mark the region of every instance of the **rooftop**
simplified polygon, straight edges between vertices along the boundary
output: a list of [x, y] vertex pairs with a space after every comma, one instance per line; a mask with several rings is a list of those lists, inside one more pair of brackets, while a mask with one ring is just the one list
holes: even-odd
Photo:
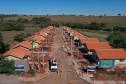
[[23, 42], [16, 44], [13, 48], [14, 50], [14, 48], [22, 46], [30, 49], [32, 48], [32, 44], [31, 43], [27, 41], [23, 41]]
[[100, 60], [101, 59], [126, 59], [126, 53], [124, 49], [97, 49], [95, 50]]
[[83, 44], [87, 42], [99, 42], [98, 38], [83, 38], [85, 39], [81, 39], [81, 43]]
[[22, 47], [17, 47], [17, 48], [10, 50], [2, 55], [5, 56], [12, 55], [17, 57], [22, 58], [26, 55], [30, 55], [31, 51]]
[[87, 48], [90, 49], [111, 49], [111, 46], [107, 43], [109, 42], [86, 42]]

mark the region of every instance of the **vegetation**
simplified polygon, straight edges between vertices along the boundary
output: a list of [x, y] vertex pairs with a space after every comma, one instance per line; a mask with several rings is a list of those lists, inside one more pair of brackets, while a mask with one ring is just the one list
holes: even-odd
[[126, 34], [122, 32], [118, 31], [114, 32], [108, 36], [107, 40], [108, 40], [113, 47], [118, 48], [124, 48], [126, 51]]
[[0, 30], [5, 31], [13, 31], [11, 30], [19, 31], [23, 31], [24, 29], [24, 24], [19, 22], [13, 21], [2, 21], [0, 25]]
[[4, 73], [10, 75], [11, 74], [15, 74], [15, 66], [14, 65], [15, 63], [12, 59], [11, 61], [7, 60], [2, 60], [0, 64], [0, 74]]
[[4, 53], [5, 51], [10, 49], [10, 44], [5, 42], [4, 44], [3, 39], [3, 37], [1, 31], [0, 34], [0, 53]]
[[25, 40], [23, 39], [32, 35], [30, 33], [27, 33], [26, 35], [23, 33], [18, 33], [20, 34], [15, 34], [14, 38], [14, 42], [15, 41], [21, 42]]
[[121, 27], [115, 26], [113, 29], [113, 31], [119, 31], [126, 32], [126, 28], [125, 27]]
[[34, 76], [35, 75], [35, 71], [32, 69], [27, 72], [31, 74]]
[[14, 14], [10, 15], [0, 14], [0, 19], [6, 18], [9, 17], [14, 17], [18, 15]]

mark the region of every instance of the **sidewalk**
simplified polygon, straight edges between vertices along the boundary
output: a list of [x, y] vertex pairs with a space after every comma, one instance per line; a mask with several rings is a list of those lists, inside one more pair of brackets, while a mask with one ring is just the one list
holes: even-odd
[[92, 84], [92, 82], [88, 75], [89, 74], [85, 74], [81, 73], [77, 66], [78, 66], [76, 61], [72, 58], [72, 60], [71, 60], [74, 65], [74, 67], [78, 76], [82, 79]]

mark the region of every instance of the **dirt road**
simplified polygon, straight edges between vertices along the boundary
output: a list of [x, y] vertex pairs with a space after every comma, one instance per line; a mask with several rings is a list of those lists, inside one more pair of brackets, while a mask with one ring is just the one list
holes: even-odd
[[58, 57], [58, 71], [59, 73], [54, 72], [50, 72], [49, 76], [47, 76], [47, 77], [40, 80], [32, 84], [90, 84], [85, 81], [81, 79], [77, 76], [72, 63], [71, 61], [71, 57], [70, 57], [60, 48], [63, 46], [65, 46], [62, 35], [61, 29], [57, 28], [55, 32], [56, 36], [55, 35], [55, 40], [53, 41], [55, 41], [53, 45], [54, 45], [55, 49], [53, 52], [53, 56], [54, 54], [57, 59]]

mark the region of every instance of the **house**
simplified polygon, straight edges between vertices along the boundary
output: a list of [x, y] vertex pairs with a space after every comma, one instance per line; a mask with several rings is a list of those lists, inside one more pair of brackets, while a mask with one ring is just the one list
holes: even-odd
[[89, 52], [90, 55], [94, 49], [111, 49], [111, 46], [107, 43], [109, 42], [88, 42], [84, 43], [83, 51], [84, 50], [87, 54]]
[[18, 48], [12, 49], [3, 54], [4, 57], [5, 55], [5, 59], [7, 59], [12, 60], [10, 59], [17, 60], [22, 60], [26, 55], [30, 55], [31, 51], [25, 48], [21, 47], [16, 47]]
[[98, 38], [81, 38], [83, 39], [79, 39], [79, 43], [83, 49], [85, 43], [88, 42], [99, 42]]
[[124, 49], [96, 49], [93, 51], [92, 58], [93, 59], [95, 60], [97, 65], [98, 65], [98, 68], [106, 68], [121, 67], [126, 67], [126, 53]]
[[40, 35], [42, 40], [44, 40], [46, 36], [47, 36], [45, 32], [41, 31], [40, 30], [39, 35]]
[[77, 37], [80, 36], [80, 35], [81, 34], [76, 31], [74, 31], [73, 35], [72, 35], [75, 41], [76, 39], [77, 41]]
[[18, 47], [22, 47], [30, 50], [32, 49], [32, 44], [31, 43], [27, 41], [23, 41], [23, 42], [17, 44], [11, 49], [14, 49]]
[[15, 60], [15, 64], [14, 65], [15, 67], [15, 71], [28, 71], [29, 69], [29, 62], [26, 58], [25, 60]]
[[33, 48], [39, 48], [41, 41], [40, 39], [36, 38], [30, 38], [29, 41], [31, 44], [33, 41]]

